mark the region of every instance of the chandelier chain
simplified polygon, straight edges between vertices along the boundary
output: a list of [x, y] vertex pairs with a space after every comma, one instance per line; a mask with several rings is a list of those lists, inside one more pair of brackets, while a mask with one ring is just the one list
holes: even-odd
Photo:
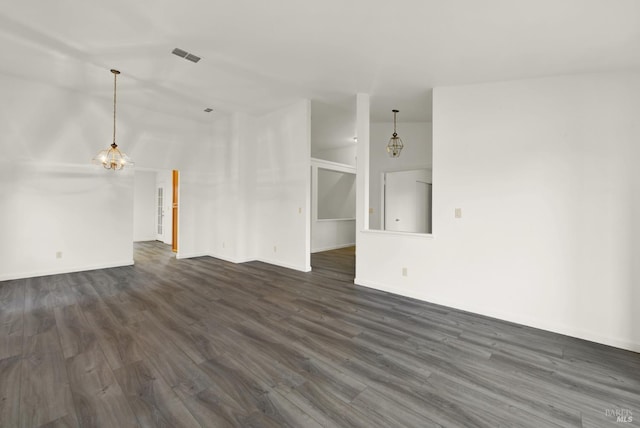
[[116, 143], [117, 109], [117, 76], [121, 72], [115, 69], [111, 69], [111, 71], [114, 76], [113, 89], [114, 87], [113, 100], [113, 141], [109, 148], [102, 150], [92, 159], [92, 163], [101, 165], [106, 169], [115, 171], [123, 169], [126, 166], [132, 167], [134, 163], [126, 154], [120, 151]]
[[388, 143], [386, 148], [387, 152], [390, 156], [394, 158], [398, 158], [404, 146], [402, 141], [397, 133], [397, 114], [399, 110], [394, 109], [392, 110], [394, 117], [393, 116], [394, 129], [391, 138]]
[[394, 135], [398, 134], [397, 133], [396, 128], [396, 120], [397, 114], [398, 113], [394, 112]]
[[115, 146], [116, 142], [116, 91], [117, 73], [114, 73], [114, 102], [113, 123], [113, 143]]

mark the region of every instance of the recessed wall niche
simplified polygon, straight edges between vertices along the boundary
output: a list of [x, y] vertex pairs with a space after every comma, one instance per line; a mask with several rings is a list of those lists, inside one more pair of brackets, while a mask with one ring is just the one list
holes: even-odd
[[[371, 103], [369, 154], [369, 205], [368, 210], [370, 230], [384, 230], [394, 232], [423, 233], [432, 233], [431, 217], [433, 184], [432, 177], [432, 141], [431, 98], [416, 102], [406, 102], [390, 100], [377, 100], [372, 96]], [[404, 145], [400, 156], [395, 158], [388, 155], [386, 148], [394, 130], [392, 109], [398, 109], [396, 130]]]

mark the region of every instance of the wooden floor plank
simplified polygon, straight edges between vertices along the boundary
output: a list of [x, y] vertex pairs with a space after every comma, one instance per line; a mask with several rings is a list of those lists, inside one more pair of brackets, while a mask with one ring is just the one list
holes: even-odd
[[104, 302], [101, 300], [94, 304], [86, 306], [82, 310], [83, 315], [86, 320], [88, 325], [97, 337], [101, 348], [109, 365], [113, 370], [129, 363], [139, 361], [143, 358], [141, 353], [139, 344], [123, 323], [115, 317], [115, 316]]
[[351, 246], [335, 250], [311, 253], [311, 265], [314, 272], [320, 275], [336, 279], [348, 281], [355, 277], [355, 246]]
[[25, 287], [26, 280], [17, 280], [15, 281], [7, 281], [4, 285], [0, 285], [0, 360], [14, 356], [20, 356], [22, 352], [24, 329]]
[[[279, 389], [272, 389], [266, 395], [268, 399], [263, 402], [271, 404], [260, 409], [260, 411], [252, 413], [248, 418], [241, 422], [250, 426], [255, 425], [259, 426], [266, 422], [270, 425], [284, 427], [302, 427], [317, 428], [331, 426], [331, 424], [321, 423], [312, 417], [309, 413], [305, 412], [306, 409], [297, 405], [294, 401], [290, 400], [288, 395], [281, 393]], [[253, 423], [258, 421], [262, 423]]]
[[[441, 425], [423, 415], [416, 413], [402, 403], [392, 400], [388, 397], [372, 388], [367, 388], [353, 400], [352, 406], [364, 413], [371, 415], [384, 426], [392, 426], [439, 427]], [[481, 425], [475, 424], [470, 426], [478, 427]]]
[[242, 421], [249, 417], [248, 413], [243, 409], [238, 408], [232, 403], [219, 396], [209, 389], [205, 389], [201, 390], [195, 394], [180, 387], [174, 388], [174, 390], [197, 421], [204, 427], [226, 427], [243, 426]]
[[[474, 420], [476, 425], [496, 426], [507, 423], [513, 419], [518, 419], [521, 426], [541, 427], [581, 427], [581, 416], [579, 412], [571, 411], [559, 404], [542, 406], [537, 405], [535, 400], [522, 400], [518, 402], [513, 396], [505, 394], [495, 394], [495, 391], [479, 390], [448, 378], [435, 374], [429, 380], [429, 386], [439, 394], [450, 399], [457, 404], [458, 408], [465, 409]], [[493, 409], [491, 414], [486, 412], [487, 407]], [[464, 403], [460, 402], [459, 397], [464, 397]]]
[[175, 393], [160, 376], [154, 375], [151, 369], [142, 360], [124, 366], [116, 370], [114, 374], [141, 427], [163, 427], [188, 428], [200, 426]]
[[50, 288], [48, 284], [49, 277], [38, 277], [26, 279], [25, 290], [24, 321], [24, 336], [31, 336], [45, 332], [55, 327], [54, 304], [55, 303], [50, 292]]
[[111, 369], [99, 347], [92, 347], [85, 351], [66, 360], [66, 366], [69, 377], [69, 381], [78, 418], [81, 426], [122, 427], [135, 427], [139, 426], [136, 418]]
[[63, 352], [65, 358], [69, 358], [73, 356], [86, 351], [90, 348], [97, 345], [97, 336], [88, 324], [78, 304], [74, 304], [55, 308], [54, 313], [57, 327]]
[[240, 370], [236, 367], [226, 362], [224, 358], [219, 358], [214, 360], [208, 360], [200, 365], [201, 368], [213, 382], [217, 389], [224, 392], [235, 404], [249, 413], [252, 413], [268, 407], [264, 402], [270, 389], [261, 386], [250, 373]]
[[75, 417], [76, 411], [73, 402], [63, 355], [56, 329], [54, 328], [41, 333], [25, 338], [24, 350], [21, 369], [20, 406], [20, 427], [26, 427], [40, 426], [66, 416]]
[[372, 427], [385, 426], [385, 424], [378, 420], [368, 412], [364, 411], [360, 411], [349, 404], [344, 403], [334, 392], [331, 387], [323, 386], [318, 386], [311, 382], [305, 382], [302, 384], [288, 389], [286, 396], [291, 397], [289, 401], [297, 399], [300, 400], [298, 406], [303, 409], [318, 420], [322, 417], [323, 424], [325, 419], [329, 421], [331, 425], [350, 427]]
[[631, 352], [353, 285], [354, 255], [353, 248], [313, 254], [313, 272], [299, 272], [260, 262], [233, 264], [207, 256], [177, 261], [169, 246], [156, 242], [135, 244], [135, 266], [0, 282], [0, 426], [23, 427], [205, 426], [268, 427], [333, 426], [337, 427], [440, 426], [602, 427], [617, 426], [615, 411], [631, 413], [633, 420], [624, 426], [640, 426], [640, 355]]
[[20, 426], [20, 406], [21, 368], [22, 360], [21, 356], [14, 356], [0, 360], [0, 425], [8, 427], [16, 427]]

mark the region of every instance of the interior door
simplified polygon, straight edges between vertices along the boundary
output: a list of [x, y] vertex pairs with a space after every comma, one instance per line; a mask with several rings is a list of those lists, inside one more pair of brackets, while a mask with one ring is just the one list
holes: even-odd
[[157, 209], [156, 232], [156, 240], [163, 242], [164, 240], [164, 233], [165, 229], [164, 220], [165, 215], [164, 194], [164, 187], [158, 187], [156, 197], [157, 195]]
[[428, 182], [428, 172], [424, 170], [412, 170], [408, 171], [389, 172], [385, 173], [384, 188], [384, 230], [404, 232], [429, 233], [430, 207], [428, 203], [430, 199], [430, 186]]

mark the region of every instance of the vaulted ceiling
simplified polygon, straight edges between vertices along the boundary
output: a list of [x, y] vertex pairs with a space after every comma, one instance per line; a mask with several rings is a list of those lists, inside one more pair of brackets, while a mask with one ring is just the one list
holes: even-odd
[[[640, 70], [640, 1], [634, 0], [446, 0], [274, 0], [270, 1], [224, 0], [134, 0], [87, 1], [67, 0], [45, 1], [4, 0], [0, 5], [0, 42], [2, 46], [0, 73], [108, 97], [112, 91], [110, 68], [120, 68], [119, 90], [126, 102], [202, 120], [211, 120], [202, 110], [208, 106], [219, 112], [241, 111], [257, 113], [283, 106], [304, 97], [326, 106], [342, 105], [358, 91], [372, 94], [372, 120], [389, 120], [390, 108], [400, 108], [403, 120], [424, 120], [430, 116], [430, 96], [432, 87], [561, 74], [618, 70]], [[196, 64], [170, 54], [176, 46], [203, 58]]]

